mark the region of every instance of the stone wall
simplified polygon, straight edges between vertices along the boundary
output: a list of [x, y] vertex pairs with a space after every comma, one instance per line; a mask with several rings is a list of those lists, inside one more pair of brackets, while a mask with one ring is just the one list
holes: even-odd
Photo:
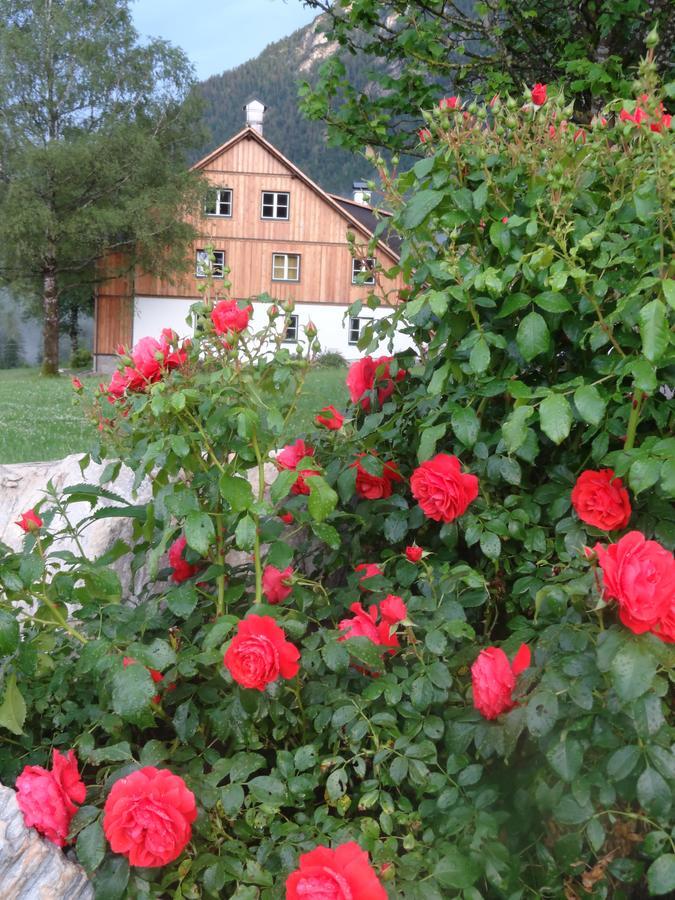
[[93, 900], [94, 891], [83, 869], [78, 865], [69, 861], [60, 848], [40, 835], [34, 828], [26, 828], [13, 790], [0, 784], [0, 897], [4, 900]]

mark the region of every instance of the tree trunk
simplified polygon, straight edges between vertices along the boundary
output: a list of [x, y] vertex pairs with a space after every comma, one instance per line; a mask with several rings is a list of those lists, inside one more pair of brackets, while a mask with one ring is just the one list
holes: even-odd
[[79, 350], [79, 309], [77, 305], [72, 305], [69, 310], [69, 314], [68, 318], [69, 322], [68, 331], [71, 347], [71, 355], [74, 355]]
[[56, 261], [53, 255], [48, 255], [45, 259], [43, 269], [43, 353], [42, 374], [48, 376], [58, 375], [59, 361], [59, 301], [56, 278]]

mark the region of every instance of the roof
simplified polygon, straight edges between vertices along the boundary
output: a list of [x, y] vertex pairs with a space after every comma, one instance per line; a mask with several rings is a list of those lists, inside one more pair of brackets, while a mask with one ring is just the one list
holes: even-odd
[[[352, 215], [360, 221], [363, 226], [373, 233], [378, 223], [384, 218], [389, 218], [392, 214], [388, 211], [376, 209], [369, 204], [332, 194], [330, 196]], [[382, 240], [395, 255], [399, 259], [402, 241], [401, 237], [387, 227], [382, 234]]]
[[[246, 127], [191, 166], [191, 171], [205, 168], [215, 159], [244, 139], [252, 139], [256, 141], [328, 205], [350, 224], [360, 232], [371, 236], [378, 221], [372, 207], [327, 193], [252, 127]], [[395, 261], [399, 259], [400, 241], [397, 250], [389, 240], [380, 239], [377, 246]]]

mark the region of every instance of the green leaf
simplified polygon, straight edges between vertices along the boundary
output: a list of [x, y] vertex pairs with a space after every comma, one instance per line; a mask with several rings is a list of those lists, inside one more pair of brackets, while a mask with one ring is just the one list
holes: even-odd
[[675, 311], [675, 280], [671, 279], [663, 279], [662, 285], [664, 296], [669, 306]]
[[637, 782], [637, 796], [640, 804], [648, 815], [659, 817], [668, 815], [672, 800], [671, 789], [663, 777], [653, 768], [647, 767], [640, 776]]
[[202, 556], [206, 556], [208, 552], [210, 544], [215, 539], [215, 532], [213, 522], [210, 516], [206, 512], [198, 511], [188, 513], [185, 520], [184, 531], [188, 546]]
[[429, 459], [434, 455], [437, 442], [445, 435], [447, 428], [447, 424], [437, 424], [424, 429], [421, 433], [418, 449], [417, 456], [420, 463]]
[[250, 508], [253, 502], [253, 492], [252, 487], [247, 479], [240, 477], [223, 474], [220, 478], [219, 483], [219, 488], [221, 496], [228, 502], [233, 512], [242, 512]]
[[568, 300], [562, 294], [552, 291], [548, 291], [537, 295], [534, 299], [535, 304], [546, 311], [553, 313], [562, 313], [571, 310], [571, 306]]
[[297, 478], [297, 473], [293, 470], [285, 470], [280, 472], [276, 479], [272, 484], [270, 490], [270, 496], [273, 503], [277, 503], [288, 495], [290, 490]]
[[647, 872], [647, 882], [650, 895], [655, 896], [660, 896], [675, 891], [675, 854], [669, 852], [657, 858], [650, 866]]
[[486, 557], [493, 560], [498, 559], [501, 553], [501, 543], [500, 539], [497, 535], [487, 531], [484, 531], [480, 537], [480, 544], [481, 550]]
[[384, 535], [386, 539], [391, 545], [400, 542], [405, 536], [408, 531], [408, 520], [407, 513], [401, 510], [397, 510], [384, 519], [383, 528]]
[[3, 701], [0, 707], [0, 726], [5, 728], [15, 735], [19, 735], [23, 734], [23, 727], [26, 716], [26, 705], [22, 695], [17, 686], [15, 673], [11, 673], [6, 680], [6, 687]]
[[382, 671], [383, 667], [383, 662], [381, 654], [381, 649], [366, 637], [354, 637], [348, 639], [344, 642], [350, 655], [355, 658], [358, 662], [363, 664], [370, 670]]
[[14, 615], [4, 610], [0, 610], [0, 657], [9, 655], [15, 652], [20, 642], [20, 630], [19, 625]]
[[552, 769], [565, 781], [570, 783], [574, 780], [580, 769], [583, 759], [583, 752], [581, 744], [577, 741], [573, 739], [567, 738], [552, 747], [547, 753], [547, 758]]
[[237, 547], [242, 550], [250, 550], [254, 547], [256, 534], [256, 524], [254, 519], [250, 515], [245, 515], [239, 521], [235, 529], [235, 542]]
[[641, 696], [651, 687], [657, 666], [657, 660], [647, 647], [635, 640], [629, 639], [622, 646], [612, 660], [610, 671], [614, 688], [618, 696], [623, 700], [633, 700]]
[[655, 457], [644, 457], [635, 460], [630, 467], [629, 476], [629, 485], [636, 495], [653, 486], [659, 479], [661, 469], [662, 461]]
[[545, 689], [536, 692], [530, 699], [527, 706], [526, 719], [528, 729], [533, 736], [538, 738], [544, 736], [550, 732], [558, 718], [558, 701], [556, 695]]
[[472, 447], [476, 442], [479, 433], [480, 423], [474, 410], [469, 407], [464, 407], [457, 410], [452, 414], [451, 421], [452, 428], [456, 436], [462, 443], [468, 447]]
[[125, 895], [130, 873], [127, 859], [120, 856], [109, 856], [97, 871], [94, 878], [95, 900], [121, 900]]
[[633, 376], [634, 384], [639, 389], [651, 394], [655, 391], [658, 385], [655, 367], [641, 356], [630, 363], [630, 370]]
[[633, 770], [641, 757], [641, 752], [638, 746], [634, 745], [627, 745], [619, 749], [612, 754], [607, 763], [607, 775], [614, 781], [620, 781], [627, 777]]
[[471, 351], [469, 359], [469, 364], [473, 372], [478, 375], [482, 373], [488, 368], [490, 361], [490, 349], [485, 339], [481, 335], [474, 345]]
[[396, 757], [392, 762], [389, 768], [389, 773], [394, 784], [399, 785], [405, 780], [408, 774], [408, 760], [404, 757]]
[[519, 406], [509, 415], [507, 419], [502, 425], [502, 432], [508, 453], [512, 453], [518, 450], [526, 440], [527, 436], [527, 431], [526, 422], [530, 419], [534, 412], [533, 406]]
[[86, 827], [79, 833], [76, 844], [76, 849], [77, 857], [79, 862], [90, 876], [98, 867], [105, 856], [106, 850], [106, 841], [100, 821], [95, 821]]
[[569, 434], [573, 419], [570, 405], [566, 397], [560, 394], [550, 394], [541, 403], [539, 409], [541, 430], [556, 444], [560, 444]]
[[147, 644], [134, 643], [129, 646], [127, 655], [146, 665], [154, 668], [163, 671], [169, 667], [176, 664], [176, 654], [172, 647], [164, 640], [160, 638], [155, 638], [151, 643]]
[[641, 308], [639, 314], [639, 325], [644, 356], [651, 362], [655, 362], [659, 360], [667, 348], [669, 341], [669, 329], [667, 319], [667, 311], [663, 302], [658, 299], [654, 299]]
[[488, 183], [484, 180], [473, 193], [473, 205], [476, 210], [480, 210], [486, 205], [488, 194]]
[[424, 220], [440, 203], [443, 199], [444, 195], [443, 191], [429, 190], [422, 190], [415, 194], [403, 210], [401, 217], [401, 221], [404, 228], [409, 229], [413, 229], [419, 226]]
[[151, 699], [156, 693], [156, 688], [146, 667], [139, 663], [130, 665], [115, 672], [113, 679], [112, 706], [115, 713], [123, 717], [134, 717], [150, 706]]
[[502, 304], [495, 318], [502, 318], [510, 316], [513, 313], [527, 306], [532, 302], [532, 298], [528, 294], [522, 293], [515, 293], [508, 296]]
[[268, 805], [277, 806], [282, 806], [287, 797], [287, 792], [284, 784], [280, 779], [273, 776], [262, 775], [251, 779], [248, 783], [249, 791], [258, 802]]
[[198, 599], [197, 591], [193, 586], [185, 584], [171, 590], [167, 593], [165, 598], [169, 609], [173, 614], [180, 618], [188, 618], [195, 609]]
[[303, 772], [314, 767], [318, 760], [318, 751], [314, 745], [309, 744], [297, 749], [294, 754], [294, 765], [297, 772]]
[[598, 390], [594, 385], [583, 385], [575, 391], [573, 397], [574, 403], [582, 419], [592, 425], [599, 425], [603, 419], [606, 406], [606, 401], [603, 399]]
[[445, 847], [444, 855], [434, 867], [433, 876], [443, 887], [461, 889], [470, 888], [481, 875], [481, 867], [472, 859], [453, 847]]
[[349, 665], [349, 654], [344, 642], [331, 641], [321, 648], [321, 655], [329, 670], [333, 672], [339, 672], [346, 671]]
[[310, 490], [310, 494], [308, 502], [308, 510], [310, 514], [315, 521], [321, 522], [335, 509], [338, 499], [338, 495], [322, 476], [317, 475], [307, 478], [306, 482]]
[[675, 459], [668, 459], [663, 462], [660, 473], [661, 485], [664, 492], [671, 497], [675, 497]]
[[550, 346], [550, 333], [546, 321], [539, 313], [532, 311], [521, 321], [516, 334], [516, 343], [524, 359], [529, 362], [537, 356], [548, 351]]
[[239, 784], [234, 783], [225, 786], [220, 789], [220, 801], [225, 815], [229, 818], [234, 818], [239, 812], [244, 802], [245, 797], [243, 787]]
[[126, 740], [106, 747], [98, 748], [89, 753], [88, 758], [94, 765], [99, 765], [104, 762], [126, 762], [132, 760], [133, 756], [130, 745]]
[[177, 707], [173, 720], [173, 723], [176, 733], [181, 743], [187, 743], [196, 732], [199, 725], [199, 720], [196, 708], [189, 699]]

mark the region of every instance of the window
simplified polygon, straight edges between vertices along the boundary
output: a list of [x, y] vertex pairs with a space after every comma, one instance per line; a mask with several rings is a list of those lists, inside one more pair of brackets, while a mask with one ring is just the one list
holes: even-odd
[[289, 220], [289, 193], [281, 192], [262, 192], [262, 204], [261, 217], [264, 219]]
[[296, 343], [298, 338], [298, 327], [299, 319], [298, 315], [291, 315], [284, 335], [283, 342]]
[[210, 190], [205, 205], [205, 214], [209, 216], [215, 216], [230, 217], [232, 214], [232, 190], [228, 188], [219, 188]]
[[357, 317], [349, 317], [348, 338], [348, 345], [357, 345], [361, 334], [361, 319]]
[[374, 272], [376, 260], [372, 258], [361, 259], [355, 258], [352, 261], [352, 284], [375, 284]]
[[273, 254], [272, 280], [277, 281], [291, 281], [298, 282], [300, 277], [300, 255], [296, 254]]
[[212, 250], [213, 262], [209, 261], [209, 252], [205, 249], [197, 249], [196, 254], [196, 266], [195, 273], [196, 277], [206, 277], [210, 274], [215, 278], [224, 278], [225, 252], [218, 250]]

